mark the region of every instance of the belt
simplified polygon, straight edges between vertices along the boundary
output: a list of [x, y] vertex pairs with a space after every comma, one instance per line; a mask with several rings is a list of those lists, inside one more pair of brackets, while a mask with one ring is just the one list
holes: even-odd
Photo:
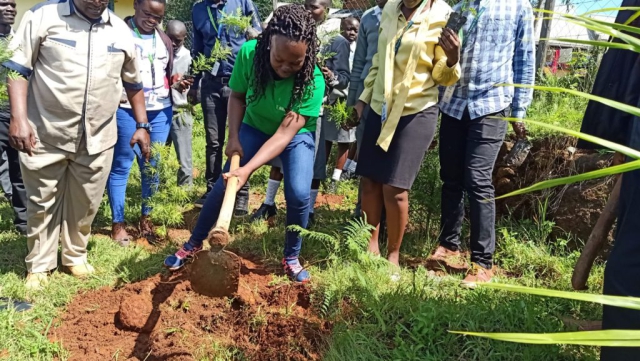
[[219, 83], [223, 85], [228, 85], [230, 78], [231, 77], [225, 76], [214, 76], [207, 72], [205, 78], [208, 80]]

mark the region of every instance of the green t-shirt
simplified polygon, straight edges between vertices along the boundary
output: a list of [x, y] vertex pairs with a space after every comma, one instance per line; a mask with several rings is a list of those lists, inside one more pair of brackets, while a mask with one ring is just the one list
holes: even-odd
[[[286, 79], [276, 80], [268, 84], [263, 96], [251, 102], [247, 102], [243, 123], [251, 126], [268, 135], [274, 135], [286, 115], [285, 111], [290, 102], [294, 83], [294, 76]], [[229, 83], [231, 90], [240, 93], [246, 93], [248, 101], [250, 95], [254, 92], [251, 88], [251, 83], [254, 78], [254, 59], [257, 40], [246, 41], [238, 53]], [[320, 69], [316, 66], [314, 73], [314, 83], [307, 85], [313, 88], [309, 96], [301, 99], [300, 104], [292, 104], [292, 111], [309, 118], [299, 133], [314, 132], [316, 128], [316, 122], [321, 110], [324, 95], [325, 81]]]

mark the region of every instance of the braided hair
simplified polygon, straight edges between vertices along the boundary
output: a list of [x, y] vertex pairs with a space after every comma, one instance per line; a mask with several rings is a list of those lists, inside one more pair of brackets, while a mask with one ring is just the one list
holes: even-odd
[[285, 5], [276, 9], [266, 28], [258, 37], [254, 59], [255, 76], [252, 81], [253, 94], [248, 98], [249, 102], [254, 101], [264, 96], [266, 87], [273, 78], [270, 60], [270, 43], [272, 36], [281, 35], [294, 42], [305, 42], [307, 46], [306, 56], [302, 67], [296, 74], [291, 99], [287, 111], [290, 111], [293, 107], [301, 102], [303, 98], [310, 96], [314, 88], [308, 84], [314, 84], [314, 73], [319, 43], [316, 34], [316, 24], [311, 15], [302, 5]]

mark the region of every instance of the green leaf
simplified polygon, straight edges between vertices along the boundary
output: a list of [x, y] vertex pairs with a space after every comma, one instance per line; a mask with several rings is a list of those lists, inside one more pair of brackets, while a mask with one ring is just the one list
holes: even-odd
[[560, 42], [572, 43], [575, 44], [588, 45], [596, 47], [602, 47], [629, 50], [633, 51], [635, 48], [633, 45], [622, 43], [603, 41], [582, 40], [578, 39], [562, 38], [554, 38], [550, 39], [544, 39], [549, 40]]
[[573, 176], [554, 179], [537, 183], [528, 187], [523, 188], [501, 196], [495, 199], [501, 199], [525, 194], [558, 186], [590, 180], [614, 175], [640, 169], [640, 160], [635, 161], [626, 163], [619, 165], [606, 168]]
[[634, 330], [600, 330], [596, 331], [571, 332], [559, 333], [540, 334], [524, 333], [484, 333], [478, 332], [450, 331], [449, 333], [480, 337], [510, 342], [533, 344], [567, 344], [597, 346], [628, 347], [635, 347], [640, 346], [640, 331]]
[[523, 122], [532, 124], [564, 133], [590, 142], [605, 147], [623, 154], [635, 159], [640, 159], [640, 151], [597, 137], [588, 134], [551, 124], [528, 119], [523, 119], [508, 117], [500, 118], [502, 117], [491, 117], [489, 118], [500, 119], [512, 122]]
[[499, 84], [496, 86], [513, 86], [517, 88], [531, 88], [535, 90], [562, 93], [566, 93], [585, 98], [598, 102], [633, 115], [636, 116], [640, 116], [640, 108], [639, 108], [623, 103], [609, 99], [582, 92], [571, 89], [567, 89], [558, 87], [552, 87], [531, 85], [515, 84]]
[[572, 292], [528, 287], [508, 284], [492, 283], [488, 283], [484, 284], [479, 284], [479, 287], [495, 289], [527, 294], [549, 297], [560, 298], [597, 303], [604, 305], [640, 310], [640, 298], [632, 297], [613, 296], [598, 294], [594, 294], [579, 292]]

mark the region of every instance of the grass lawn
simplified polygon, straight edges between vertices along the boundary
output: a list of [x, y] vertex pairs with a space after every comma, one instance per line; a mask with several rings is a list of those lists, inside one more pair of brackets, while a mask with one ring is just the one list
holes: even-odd
[[[448, 330], [503, 332], [555, 332], [577, 329], [566, 325], [566, 320], [597, 320], [601, 318], [600, 307], [587, 303], [537, 297], [484, 289], [472, 291], [461, 289], [458, 284], [463, 275], [444, 275], [427, 270], [423, 261], [436, 245], [439, 213], [439, 182], [437, 174], [437, 152], [431, 151], [412, 193], [412, 216], [410, 228], [403, 245], [403, 268], [400, 282], [390, 282], [389, 269], [384, 262], [365, 254], [366, 239], [363, 228], [352, 225], [351, 232], [344, 232], [357, 196], [355, 181], [341, 184], [338, 191], [343, 198], [334, 204], [320, 207], [315, 232], [304, 239], [302, 255], [312, 274], [312, 296], [315, 313], [333, 323], [333, 331], [326, 341], [323, 359], [331, 361], [358, 360], [529, 360], [533, 361], [597, 360], [598, 348], [575, 346], [535, 346], [515, 344], [450, 334]], [[72, 299], [103, 286], [120, 287], [164, 271], [161, 266], [162, 260], [182, 239], [169, 240], [165, 247], [151, 248], [140, 246], [121, 248], [102, 235], [92, 237], [89, 247], [89, 261], [99, 271], [87, 281], [80, 281], [61, 273], [54, 274], [49, 285], [41, 292], [27, 293], [24, 287], [26, 240], [11, 232], [12, 210], [5, 201], [0, 207], [0, 250], [0, 296], [34, 301], [34, 309], [21, 313], [10, 310], [0, 311], [0, 360], [64, 360], [72, 356], [64, 347], [64, 342], [50, 342], [48, 337]], [[571, 273], [579, 253], [566, 248], [563, 242], [549, 243], [548, 236], [554, 225], [533, 213], [528, 220], [503, 219], [498, 222], [496, 263], [501, 270], [497, 281], [530, 286], [569, 290]], [[194, 190], [181, 190], [175, 186], [176, 159], [172, 151], [162, 150], [166, 160], [159, 171], [162, 177], [161, 192], [154, 198], [155, 220], [165, 235], [182, 223], [182, 215], [190, 209], [190, 203], [204, 187], [201, 174]], [[251, 254], [269, 263], [278, 262], [282, 251], [284, 214], [281, 210], [276, 228], [235, 221], [233, 250], [243, 254]], [[132, 173], [126, 213], [128, 223], [135, 224], [139, 210], [139, 177], [135, 168]], [[532, 118], [564, 119], [568, 108], [575, 109], [575, 103], [555, 103], [559, 106], [552, 110], [546, 104], [534, 104]], [[218, 347], [209, 347], [193, 356], [203, 360], [243, 360], [241, 353]], [[204, 141], [200, 123], [194, 126], [194, 166], [204, 174]], [[260, 203], [269, 169], [263, 168], [251, 179], [253, 208]], [[602, 292], [603, 264], [596, 264], [589, 283], [593, 292]], [[105, 201], [96, 222], [96, 231], [108, 227], [110, 215]], [[566, 123], [575, 128], [582, 110], [577, 110]], [[281, 190], [278, 199], [280, 209], [285, 208]]]

